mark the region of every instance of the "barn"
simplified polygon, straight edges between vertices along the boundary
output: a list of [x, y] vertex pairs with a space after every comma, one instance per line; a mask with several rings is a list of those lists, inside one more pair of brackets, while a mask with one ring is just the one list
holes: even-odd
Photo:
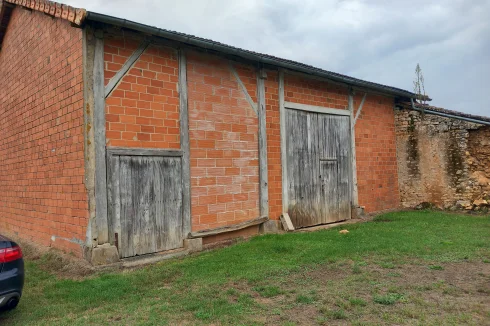
[[187, 253], [223, 241], [281, 229], [297, 229], [355, 218], [362, 210], [371, 213], [400, 207], [396, 149], [395, 104], [416, 98], [412, 92], [350, 77], [304, 64], [230, 46], [213, 41], [43, 0], [2, 0], [0, 4], [0, 155], [0, 230], [83, 257], [95, 264], [107, 264], [137, 256]]

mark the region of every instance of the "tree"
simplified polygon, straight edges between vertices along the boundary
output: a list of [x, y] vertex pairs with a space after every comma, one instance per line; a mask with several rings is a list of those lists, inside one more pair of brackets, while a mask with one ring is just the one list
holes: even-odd
[[414, 92], [417, 96], [417, 100], [422, 104], [426, 104], [426, 97], [424, 81], [424, 77], [422, 73], [422, 69], [421, 69], [419, 64], [417, 63], [415, 71], [416, 76], [414, 82]]

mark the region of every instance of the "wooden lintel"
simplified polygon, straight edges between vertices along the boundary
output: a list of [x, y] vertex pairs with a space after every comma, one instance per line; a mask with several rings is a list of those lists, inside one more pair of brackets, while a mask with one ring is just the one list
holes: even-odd
[[258, 114], [257, 108], [257, 104], [255, 103], [254, 102], [248, 92], [245, 86], [241, 80], [236, 70], [230, 60], [229, 65], [230, 71], [231, 71], [238, 83], [244, 94], [247, 101], [256, 114]]
[[243, 222], [233, 225], [226, 226], [213, 229], [208, 229], [195, 232], [191, 232], [187, 235], [189, 239], [206, 237], [216, 235], [223, 233], [235, 231], [243, 229], [252, 226], [261, 224], [269, 220], [269, 216], [264, 216], [248, 221]]
[[303, 104], [291, 102], [284, 102], [284, 104], [285, 108], [297, 110], [327, 114], [339, 115], [350, 116], [351, 114], [352, 113], [347, 110], [338, 109], [316, 106]]
[[137, 148], [115, 147], [108, 147], [106, 151], [108, 155], [114, 155], [137, 156], [158, 156], [175, 157], [179, 157], [183, 156], [183, 152], [180, 150], [167, 150], [159, 149]]
[[144, 52], [150, 44], [150, 40], [144, 39], [140, 45], [131, 55], [126, 61], [123, 65], [121, 69], [110, 79], [105, 89], [105, 98], [107, 98], [120, 82], [122, 79], [132, 67], [139, 58]]
[[355, 125], [357, 121], [357, 120], [360, 115], [362, 109], [367, 96], [367, 93], [365, 93], [363, 97], [359, 107], [356, 113], [353, 123]]

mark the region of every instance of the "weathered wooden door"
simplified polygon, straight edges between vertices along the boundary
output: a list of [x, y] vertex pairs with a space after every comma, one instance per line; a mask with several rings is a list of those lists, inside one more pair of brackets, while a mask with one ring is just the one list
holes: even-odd
[[349, 219], [351, 206], [350, 147], [350, 123], [349, 116], [334, 115], [287, 109], [286, 114], [287, 135], [286, 144], [287, 152], [288, 198], [289, 202], [288, 213], [295, 228], [299, 228]]
[[124, 258], [183, 247], [182, 190], [182, 170], [181, 157], [173, 157], [145, 155], [110, 155], [108, 167], [109, 189], [108, 199], [109, 203], [110, 238], [117, 244], [120, 256]]

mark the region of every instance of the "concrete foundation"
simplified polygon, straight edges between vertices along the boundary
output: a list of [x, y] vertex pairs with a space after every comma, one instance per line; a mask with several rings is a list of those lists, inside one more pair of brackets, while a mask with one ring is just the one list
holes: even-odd
[[92, 249], [91, 263], [95, 266], [106, 265], [115, 263], [119, 261], [119, 256], [118, 251], [116, 247], [107, 243], [106, 244], [100, 245]]
[[278, 223], [279, 221], [274, 220], [270, 220], [261, 224], [259, 229], [259, 233], [262, 234], [278, 233], [280, 228], [279, 229]]
[[185, 250], [189, 252], [189, 253], [198, 252], [203, 250], [203, 239], [201, 238], [197, 238], [193, 239], [184, 239], [184, 246]]

